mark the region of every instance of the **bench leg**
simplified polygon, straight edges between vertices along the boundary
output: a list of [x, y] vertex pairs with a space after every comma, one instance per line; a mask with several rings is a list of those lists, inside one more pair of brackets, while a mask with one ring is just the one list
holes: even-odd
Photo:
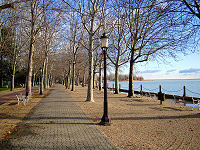
[[192, 112], [194, 109], [195, 103], [193, 103], [193, 105]]

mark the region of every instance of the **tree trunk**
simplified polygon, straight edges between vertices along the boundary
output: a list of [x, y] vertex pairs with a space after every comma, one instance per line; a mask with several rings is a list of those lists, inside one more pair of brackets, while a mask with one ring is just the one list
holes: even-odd
[[[41, 71], [40, 74], [40, 95], [44, 94], [43, 93], [43, 71]], [[43, 70], [43, 69], [42, 68], [42, 70]]]
[[33, 73], [32, 83], [32, 87], [36, 86], [35, 85], [35, 79], [36, 75], [34, 71]]
[[79, 86], [79, 76], [77, 74], [76, 85]]
[[50, 73], [47, 77], [47, 88], [49, 88], [50, 84]]
[[47, 72], [48, 62], [48, 58], [47, 56], [45, 60], [44, 71], [44, 89], [48, 88], [47, 87]]
[[13, 69], [12, 77], [11, 86], [11, 91], [14, 91], [14, 84], [15, 74], [14, 67]]
[[75, 62], [73, 62], [73, 66], [72, 75], [72, 87], [71, 91], [75, 91]]
[[119, 67], [117, 64], [115, 67], [115, 94], [119, 94]]
[[[2, 68], [3, 70], [3, 66], [0, 70], [1, 71], [0, 74], [0, 86], [2, 89], [3, 85], [3, 72]], [[2, 26], [0, 26], [0, 45], [1, 45], [3, 41], [2, 40]], [[1, 60], [0, 58], [1, 64], [3, 64], [3, 57], [1, 53]], [[1, 47], [0, 47], [1, 49], [3, 48]]]
[[78, 69], [78, 71], [76, 81], [76, 85], [79, 86], [80, 81], [79, 80], [80, 74]]
[[130, 67], [129, 80], [129, 86], [128, 97], [130, 97], [134, 96], [133, 83], [133, 76], [134, 62], [133, 63], [134, 57], [134, 52], [131, 53]]
[[31, 88], [32, 74], [32, 68], [33, 58], [34, 44], [33, 44], [35, 40], [35, 38], [32, 32], [31, 35], [30, 46], [29, 55], [28, 70], [27, 75], [26, 90], [26, 96], [32, 97], [31, 96]]
[[97, 69], [94, 69], [93, 74], [93, 89], [95, 89], [95, 81], [96, 74], [95, 70]]
[[65, 86], [67, 90], [68, 87], [68, 75], [67, 73], [65, 80]]
[[88, 51], [89, 59], [89, 67], [88, 82], [88, 87], [87, 96], [87, 100], [85, 101], [94, 102], [93, 95], [93, 84], [92, 86], [93, 78], [93, 39], [92, 35], [90, 35], [90, 39], [89, 40], [90, 44], [89, 53]]
[[[16, 54], [15, 54], [15, 50], [14, 50], [14, 62], [13, 62], [13, 67], [12, 68], [14, 69], [12, 71], [11, 91], [13, 91], [14, 90], [15, 70], [16, 70]], [[15, 48], [14, 48], [15, 49]]]
[[68, 89], [70, 89], [70, 86], [71, 82], [70, 84], [71, 78], [71, 65], [69, 63], [69, 67], [68, 80]]
[[31, 2], [31, 25], [30, 40], [30, 44], [29, 55], [29, 59], [27, 72], [26, 85], [26, 96], [32, 97], [31, 96], [31, 86], [32, 72], [33, 56], [34, 47], [35, 37], [34, 33], [35, 23], [34, 8], [34, 6], [36, 2]]
[[85, 69], [84, 71], [83, 78], [82, 87], [86, 86], [85, 85]]
[[53, 83], [52, 82], [52, 76], [50, 74], [50, 87], [51, 87]]
[[0, 77], [1, 75], [0, 84], [1, 89], [3, 86], [3, 71], [1, 71], [1, 74]]

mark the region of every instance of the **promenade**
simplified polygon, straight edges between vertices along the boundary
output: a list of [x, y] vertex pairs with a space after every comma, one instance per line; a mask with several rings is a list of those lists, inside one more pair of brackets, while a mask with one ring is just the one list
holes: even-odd
[[37, 91], [34, 92], [31, 100], [25, 106], [22, 104], [17, 106], [17, 100], [15, 99], [0, 106], [0, 134], [2, 137], [2, 141], [0, 141], [0, 149], [65, 149], [93, 149], [115, 149], [120, 148], [126, 150], [139, 149], [187, 149], [200, 150], [200, 112], [196, 106], [192, 112], [191, 107], [175, 105], [173, 100], [165, 100], [161, 106], [160, 101], [144, 97], [129, 98], [124, 94], [113, 94], [112, 92], [108, 92], [108, 113], [111, 120], [111, 126], [103, 126], [97, 125], [101, 120], [103, 113], [103, 107], [104, 93], [94, 88], [94, 98], [95, 102], [86, 102], [87, 92], [87, 87], [76, 86], [74, 91], [65, 88], [61, 85], [57, 85], [44, 91], [43, 95], [38, 95]]
[[42, 99], [26, 117], [22, 123], [18, 124], [9, 136], [3, 143], [2, 147], [0, 149], [48, 149], [89, 149], [93, 150], [112, 149], [117, 149], [108, 139], [86, 115], [80, 107], [76, 103], [67, 93], [64, 88], [60, 85], [56, 85], [53, 89], [51, 89], [46, 97]]

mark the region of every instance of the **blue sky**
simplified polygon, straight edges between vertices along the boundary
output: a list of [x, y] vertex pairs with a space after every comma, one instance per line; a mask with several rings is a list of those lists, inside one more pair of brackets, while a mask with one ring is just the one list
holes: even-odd
[[200, 78], [200, 53], [194, 53], [186, 56], [182, 55], [179, 55], [179, 61], [176, 61], [173, 59], [168, 60], [169, 64], [165, 64], [154, 62], [152, 62], [137, 64], [135, 69], [137, 75], [145, 77], [143, 78], [146, 79], [193, 79]]
[[[138, 76], [143, 76], [145, 80], [146, 79], [194, 79], [199, 78], [200, 80], [200, 53], [193, 53], [191, 54], [186, 56], [182, 55], [179, 55], [179, 61], [175, 61], [174, 59], [170, 59], [167, 61], [171, 63], [166, 64], [154, 62], [147, 62], [149, 63], [144, 62], [139, 64], [139, 63], [135, 65], [135, 74]], [[129, 74], [129, 67], [125, 67], [122, 69], [123, 73], [124, 74]]]

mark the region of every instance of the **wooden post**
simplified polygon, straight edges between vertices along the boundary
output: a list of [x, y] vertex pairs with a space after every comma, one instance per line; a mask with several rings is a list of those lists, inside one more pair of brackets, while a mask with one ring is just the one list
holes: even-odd
[[143, 96], [142, 91], [142, 85], [140, 85], [140, 89], [141, 87], [140, 91], [142, 96]]
[[160, 106], [162, 103], [162, 95], [161, 97], [162, 93], [161, 88], [161, 83], [159, 86], [159, 95], [161, 96], [157, 96], [161, 98], [159, 98], [160, 100]]
[[159, 92], [162, 93], [161, 88], [161, 83], [159, 86]]
[[113, 90], [112, 88], [113, 91], [113, 95], [114, 93], [114, 83], [113, 86]]
[[186, 86], [184, 84], [183, 89], [183, 94], [184, 106], [186, 106], [186, 100], [185, 102], [184, 98], [186, 95]]
[[183, 97], [187, 96], [186, 95], [186, 86], [184, 84], [183, 89]]

